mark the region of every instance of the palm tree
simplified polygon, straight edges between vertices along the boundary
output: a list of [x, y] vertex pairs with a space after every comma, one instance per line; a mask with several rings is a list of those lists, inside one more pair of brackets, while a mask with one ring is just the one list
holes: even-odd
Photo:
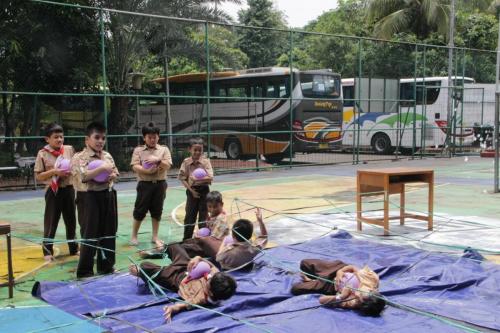
[[419, 38], [426, 38], [430, 32], [436, 31], [444, 36], [448, 35], [449, 0], [368, 0], [368, 18], [375, 23], [374, 30], [375, 35], [380, 38], [389, 39], [396, 33], [405, 32], [413, 32]]

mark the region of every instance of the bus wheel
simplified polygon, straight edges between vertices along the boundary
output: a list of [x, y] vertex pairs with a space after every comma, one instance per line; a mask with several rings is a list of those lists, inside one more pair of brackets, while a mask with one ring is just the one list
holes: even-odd
[[234, 160], [241, 159], [242, 155], [242, 148], [240, 143], [238, 139], [234, 138], [230, 138], [226, 140], [225, 145], [225, 150], [227, 158], [230, 159]]
[[283, 154], [271, 154], [267, 155], [264, 155], [266, 162], [267, 162], [271, 164], [275, 164], [280, 162], [284, 159], [285, 155]]
[[386, 154], [390, 154], [394, 151], [394, 147], [391, 146], [391, 141], [388, 135], [384, 133], [378, 133], [373, 136], [373, 137], [371, 141], [372, 150], [373, 150], [375, 154], [386, 155]]

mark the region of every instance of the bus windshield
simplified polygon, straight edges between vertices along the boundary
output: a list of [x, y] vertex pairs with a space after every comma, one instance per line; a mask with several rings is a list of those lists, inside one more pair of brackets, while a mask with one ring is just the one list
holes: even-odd
[[304, 97], [311, 98], [336, 98], [340, 97], [340, 78], [338, 77], [326, 74], [306, 74], [304, 73], [300, 75], [300, 81], [302, 92]]

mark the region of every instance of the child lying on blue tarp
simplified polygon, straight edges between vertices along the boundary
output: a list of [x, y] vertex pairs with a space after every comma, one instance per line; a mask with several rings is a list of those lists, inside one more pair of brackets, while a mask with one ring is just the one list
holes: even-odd
[[302, 281], [293, 285], [291, 291], [294, 295], [298, 295], [312, 293], [321, 293], [326, 295], [321, 296], [319, 300], [321, 304], [359, 310], [362, 314], [372, 316], [377, 316], [381, 313], [385, 306], [385, 301], [382, 296], [378, 291], [379, 283], [379, 279], [378, 275], [366, 266], [361, 269], [351, 265], [348, 265], [339, 260], [331, 261], [327, 261], [316, 259], [306, 259], [301, 261], [300, 265]]

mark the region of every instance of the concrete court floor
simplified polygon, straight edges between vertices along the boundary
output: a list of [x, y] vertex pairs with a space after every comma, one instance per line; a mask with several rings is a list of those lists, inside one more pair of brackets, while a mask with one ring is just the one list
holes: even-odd
[[[284, 244], [293, 242], [299, 233], [304, 239], [303, 229], [304, 225], [300, 220], [290, 224], [282, 214], [292, 212], [306, 214], [328, 211], [335, 207], [343, 207], [344, 212], [355, 213], [355, 175], [357, 169], [387, 167], [430, 167], [436, 171], [435, 213], [452, 216], [472, 216], [495, 221], [500, 213], [499, 194], [492, 194], [493, 182], [493, 160], [476, 157], [459, 157], [451, 159], [439, 158], [430, 158], [419, 160], [381, 161], [357, 165], [333, 165], [300, 167], [289, 169], [219, 175], [211, 189], [223, 192], [226, 210], [234, 220], [239, 216], [238, 209], [243, 210], [242, 216], [253, 218], [253, 206], [262, 206], [273, 244]], [[0, 192], [0, 219], [11, 223], [14, 237], [14, 268], [16, 276], [24, 275], [17, 284], [13, 301], [7, 298], [7, 287], [0, 288], [0, 307], [11, 305], [19, 306], [45, 304], [31, 297], [30, 291], [35, 280], [74, 280], [77, 258], [65, 255], [67, 248], [62, 244], [57, 246], [60, 254], [55, 262], [47, 265], [42, 262], [40, 245], [36, 244], [36, 237], [41, 237], [43, 228], [43, 190], [14, 192]], [[135, 182], [117, 183], [119, 212], [119, 225], [117, 243], [117, 269], [124, 271], [130, 262], [128, 256], [137, 259], [137, 249], [128, 245], [135, 192]], [[182, 229], [174, 220], [182, 221], [185, 196], [184, 190], [177, 180], [171, 179], [164, 208], [164, 221], [160, 230], [161, 237], [167, 242], [180, 240]], [[407, 195], [407, 209], [425, 210], [426, 192], [417, 189]], [[149, 242], [151, 226], [147, 217], [141, 229], [139, 248], [150, 248]], [[5, 243], [2, 238], [0, 242], [0, 280], [6, 277]], [[306, 237], [315, 237], [326, 233], [324, 228], [313, 228], [306, 226], [312, 232]], [[407, 227], [404, 232], [408, 233], [419, 232], [420, 225], [416, 224]], [[56, 239], [64, 240], [64, 226], [61, 220]], [[366, 231], [376, 241], [381, 231]], [[356, 224], [352, 218], [346, 222]], [[386, 242], [391, 240], [380, 238]]]

